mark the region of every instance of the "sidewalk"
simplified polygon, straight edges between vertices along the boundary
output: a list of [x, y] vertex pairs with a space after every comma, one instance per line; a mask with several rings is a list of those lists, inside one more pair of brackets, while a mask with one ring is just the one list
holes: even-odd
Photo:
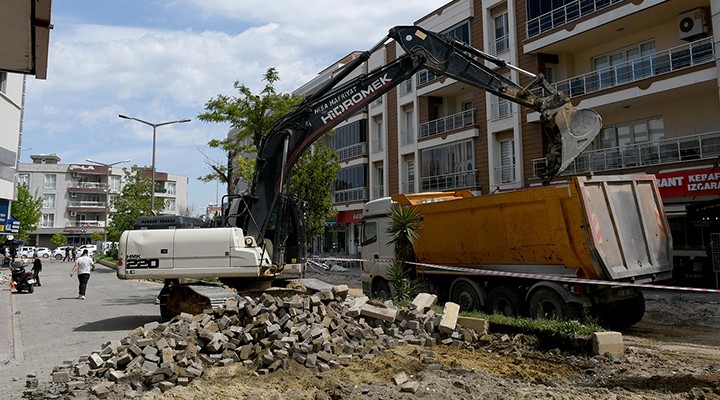
[[14, 306], [14, 300], [10, 288], [10, 271], [6, 268], [0, 268], [0, 365], [6, 364], [15, 358], [14, 327], [14, 316], [13, 312]]

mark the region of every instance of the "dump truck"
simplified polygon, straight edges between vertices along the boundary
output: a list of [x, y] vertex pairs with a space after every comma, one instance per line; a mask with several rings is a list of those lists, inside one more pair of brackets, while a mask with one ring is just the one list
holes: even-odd
[[364, 293], [375, 298], [387, 298], [393, 295], [393, 284], [388, 278], [390, 269], [395, 262], [388, 227], [391, 221], [389, 211], [391, 207], [404, 206], [414, 207], [422, 217], [419, 237], [413, 246], [414, 260], [407, 264], [413, 277], [426, 289], [460, 305], [462, 309], [472, 309], [515, 316], [527, 315], [540, 318], [577, 319], [588, 310], [602, 322], [613, 327], [626, 327], [641, 321], [645, 307], [642, 292], [634, 285], [614, 286], [616, 282], [653, 283], [672, 278], [672, 239], [654, 175], [631, 175], [626, 176], [574, 176], [559, 184], [479, 196], [468, 190], [434, 193], [400, 194], [367, 202], [363, 209], [362, 284]]

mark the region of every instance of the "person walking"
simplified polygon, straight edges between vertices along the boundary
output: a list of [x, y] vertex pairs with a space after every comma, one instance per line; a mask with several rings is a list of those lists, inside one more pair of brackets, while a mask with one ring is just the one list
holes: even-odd
[[73, 246], [70, 251], [71, 262], [72, 261], [74, 262], [77, 261], [77, 248], [74, 246]]
[[77, 259], [72, 268], [70, 275], [72, 277], [74, 272], [77, 270], [77, 275], [79, 283], [79, 294], [78, 299], [85, 300], [85, 296], [87, 284], [90, 277], [90, 273], [95, 270], [95, 265], [94, 260], [88, 255], [88, 251], [86, 248], [82, 253], [81, 257]]
[[35, 280], [34, 286], [41, 286], [40, 280], [39, 278], [39, 274], [42, 270], [42, 263], [37, 253], [34, 254], [34, 255], [32, 271], [33, 273], [33, 277]]
[[63, 262], [68, 261], [70, 261], [70, 247], [68, 246], [65, 247], [64, 256], [62, 260]]

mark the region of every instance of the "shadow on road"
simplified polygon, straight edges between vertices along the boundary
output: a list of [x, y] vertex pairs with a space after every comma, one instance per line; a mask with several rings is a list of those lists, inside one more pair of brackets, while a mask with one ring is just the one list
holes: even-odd
[[118, 306], [122, 306], [142, 304], [154, 304], [157, 297], [157, 294], [152, 296], [129, 296], [124, 298], [120, 298], [106, 299], [103, 305]]
[[126, 316], [122, 316], [110, 318], [85, 324], [74, 329], [74, 331], [81, 332], [114, 331], [130, 331], [147, 323], [156, 321], [161, 322], [160, 316], [147, 316], [130, 315]]

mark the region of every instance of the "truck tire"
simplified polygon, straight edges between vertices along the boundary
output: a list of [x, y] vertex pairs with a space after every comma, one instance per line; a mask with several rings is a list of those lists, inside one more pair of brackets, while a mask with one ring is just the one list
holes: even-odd
[[562, 321], [569, 320], [579, 320], [581, 315], [581, 308], [579, 304], [566, 302], [560, 295], [553, 290], [548, 288], [541, 288], [532, 294], [529, 305], [530, 317], [537, 319], [553, 319]]
[[466, 311], [481, 310], [484, 304], [484, 290], [473, 281], [463, 278], [459, 278], [452, 282], [450, 290], [450, 301], [451, 301], [459, 305], [461, 310]]
[[642, 320], [645, 312], [645, 302], [643, 294], [640, 292], [638, 295], [632, 298], [618, 301], [613, 304], [613, 306], [606, 310], [603, 317], [604, 325], [613, 329], [619, 330], [624, 329], [636, 324]]
[[523, 315], [524, 303], [522, 296], [517, 290], [504, 286], [500, 286], [491, 290], [488, 295], [487, 307], [489, 312], [493, 314], [499, 314], [512, 317], [515, 317]]
[[379, 278], [372, 282], [371, 293], [372, 297], [383, 301], [388, 300], [392, 298], [392, 294], [390, 286], [388, 282], [384, 279]]

